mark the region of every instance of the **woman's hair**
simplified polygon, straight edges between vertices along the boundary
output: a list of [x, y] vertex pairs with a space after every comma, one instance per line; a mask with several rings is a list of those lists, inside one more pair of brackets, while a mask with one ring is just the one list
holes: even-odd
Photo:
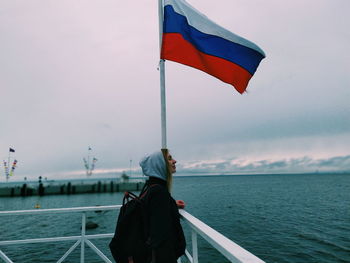
[[162, 151], [166, 166], [166, 179], [168, 191], [171, 192], [172, 184], [172, 179], [173, 179], [171, 171], [169, 164], [168, 158], [169, 150], [165, 148], [166, 149], [161, 149], [161, 151]]

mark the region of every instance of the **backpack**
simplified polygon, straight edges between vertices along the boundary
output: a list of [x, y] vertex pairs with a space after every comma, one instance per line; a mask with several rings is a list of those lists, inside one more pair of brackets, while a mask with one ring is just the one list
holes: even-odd
[[117, 263], [143, 263], [150, 262], [152, 258], [152, 251], [150, 247], [147, 243], [147, 235], [148, 237], [146, 226], [147, 225], [146, 218], [146, 212], [144, 196], [145, 196], [149, 187], [146, 183], [139, 196], [129, 191], [125, 192], [123, 199], [122, 207], [120, 209], [114, 236], [109, 245], [113, 257]]

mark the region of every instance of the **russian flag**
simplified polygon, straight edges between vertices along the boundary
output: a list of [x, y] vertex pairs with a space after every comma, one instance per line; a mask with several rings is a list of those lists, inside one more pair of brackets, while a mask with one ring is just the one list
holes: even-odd
[[242, 94], [246, 89], [249, 81], [255, 72], [262, 59], [265, 58], [265, 53], [257, 45], [223, 28], [210, 20], [183, 0], [164, 0], [164, 18], [161, 53], [161, 59], [170, 60], [196, 68], [205, 72], [225, 82], [234, 86], [236, 90]]

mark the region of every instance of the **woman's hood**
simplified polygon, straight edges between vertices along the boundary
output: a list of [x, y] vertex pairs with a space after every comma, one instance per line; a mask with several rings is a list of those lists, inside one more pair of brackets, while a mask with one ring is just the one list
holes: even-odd
[[163, 154], [160, 150], [151, 154], [145, 156], [139, 163], [142, 169], [143, 174], [146, 176], [159, 178], [166, 181], [166, 164], [164, 159]]

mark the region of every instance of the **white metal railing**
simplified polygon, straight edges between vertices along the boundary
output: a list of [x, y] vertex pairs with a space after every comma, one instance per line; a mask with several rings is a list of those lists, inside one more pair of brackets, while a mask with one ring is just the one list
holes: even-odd
[[67, 208], [49, 209], [24, 210], [12, 211], [0, 211], [0, 216], [25, 215], [41, 214], [64, 213], [82, 213], [81, 226], [81, 235], [79, 236], [52, 237], [48, 238], [44, 238], [30, 239], [20, 240], [0, 241], [0, 257], [7, 263], [13, 263], [13, 261], [1, 250], [1, 246], [10, 245], [25, 244], [42, 243], [49, 242], [72, 241], [76, 241], [68, 250], [57, 262], [58, 263], [63, 262], [80, 244], [80, 263], [84, 263], [85, 251], [85, 244], [89, 246], [103, 261], [109, 263], [113, 262], [97, 248], [90, 240], [94, 239], [107, 238], [113, 238], [113, 233], [108, 234], [86, 235], [86, 212], [92, 211], [96, 211], [115, 210], [120, 209], [121, 205], [112, 205], [110, 206], [104, 206], [82, 207]]
[[[85, 251], [85, 245], [89, 246], [104, 262], [111, 263], [113, 262], [90, 241], [94, 239], [112, 238], [115, 233], [88, 235], [86, 235], [86, 212], [93, 211], [97, 211], [116, 210], [120, 209], [121, 205], [113, 205], [109, 206], [78, 207], [70, 208], [46, 209], [27, 210], [7, 211], [0, 211], [0, 216], [25, 215], [41, 214], [64, 213], [82, 213], [82, 218], [81, 235], [75, 236], [56, 237], [18, 240], [14, 240], [0, 241], [0, 258], [4, 260], [7, 263], [14, 263], [1, 249], [2, 246], [23, 244], [27, 244], [51, 242], [76, 241], [56, 263], [62, 263], [80, 244], [80, 263], [84, 263]], [[263, 261], [204, 223], [184, 210], [180, 210], [180, 213], [184, 220], [191, 227], [192, 245], [192, 255], [186, 250], [185, 255], [191, 263], [198, 263], [198, 254], [197, 235], [199, 235], [209, 243], [231, 262], [236, 263], [265, 263]]]
[[264, 263], [264, 261], [254, 255], [223, 235], [201, 221], [184, 210], [180, 210], [180, 214], [190, 227], [192, 231], [192, 257], [186, 250], [186, 255], [191, 263], [198, 263], [198, 255], [197, 236], [198, 234], [203, 238], [223, 255], [231, 262], [236, 263]]

